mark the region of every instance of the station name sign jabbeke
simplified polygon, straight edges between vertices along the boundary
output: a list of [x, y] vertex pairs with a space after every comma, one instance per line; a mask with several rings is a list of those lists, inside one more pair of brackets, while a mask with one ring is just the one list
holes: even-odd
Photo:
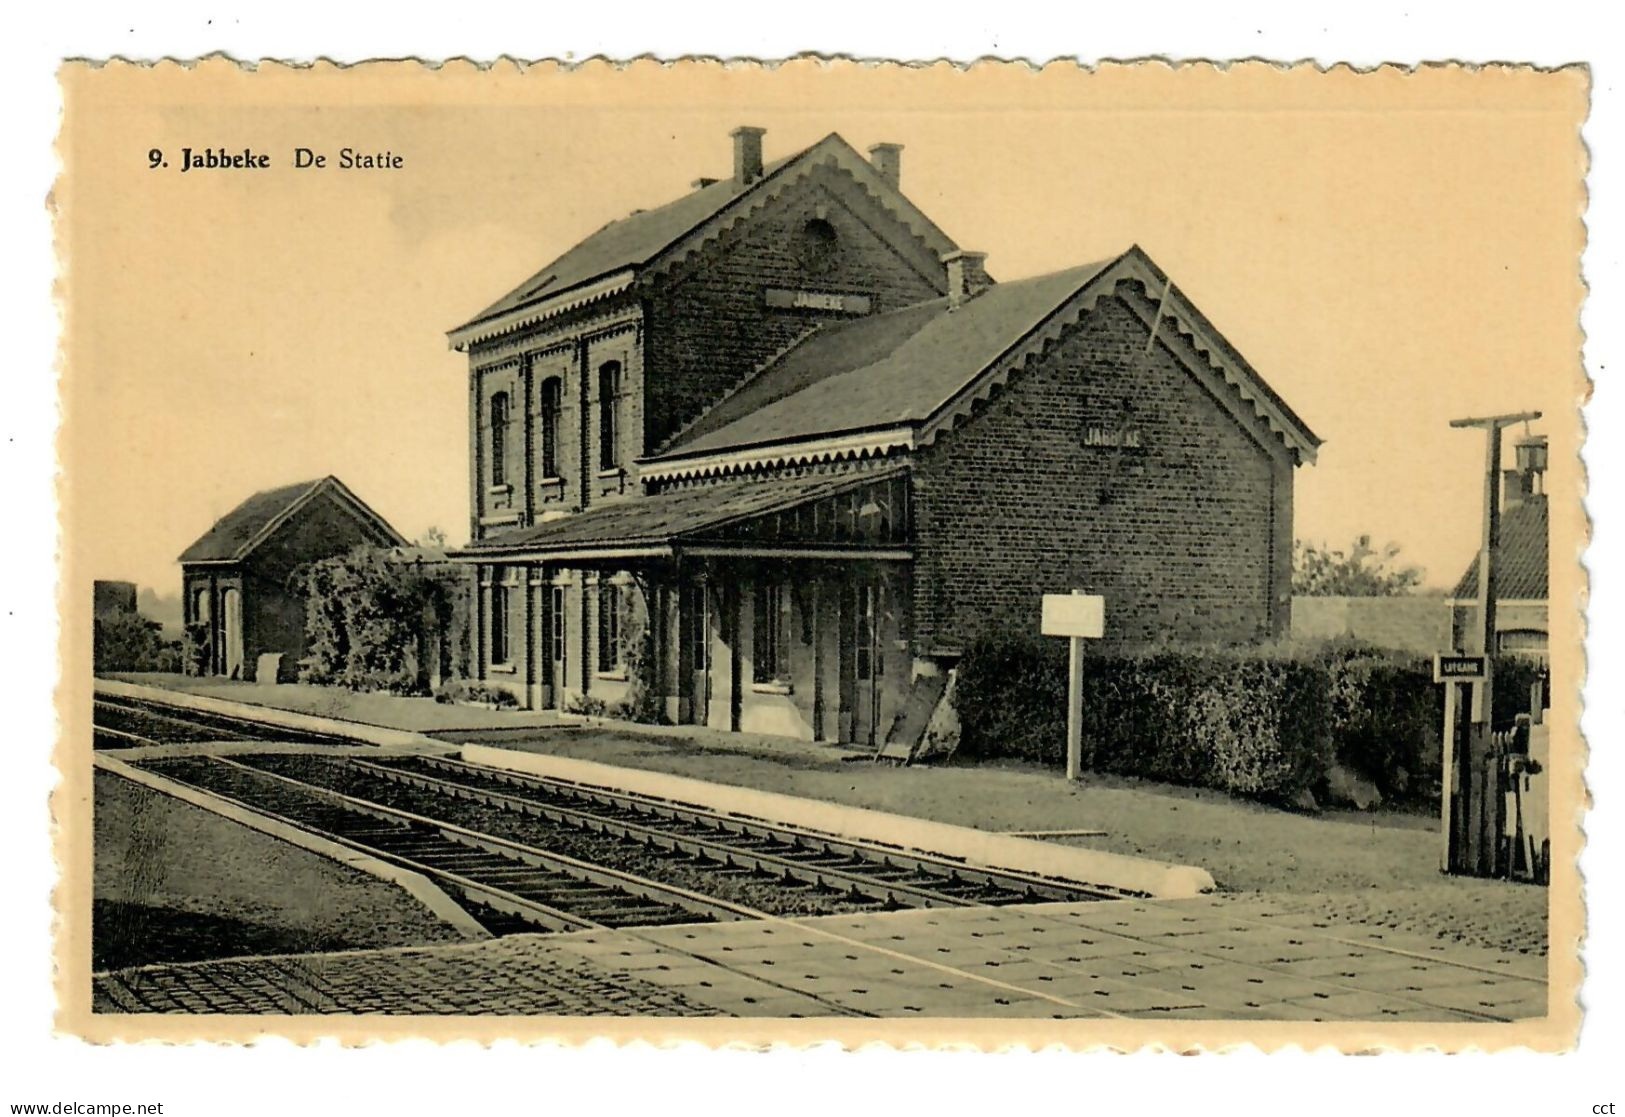
[[1479, 655], [1436, 654], [1434, 658], [1434, 679], [1436, 683], [1451, 682], [1476, 681], [1484, 679], [1486, 675], [1486, 656]]
[[872, 302], [870, 296], [845, 294], [818, 291], [769, 288], [765, 291], [765, 301], [769, 307], [827, 311], [861, 316], [870, 313]]

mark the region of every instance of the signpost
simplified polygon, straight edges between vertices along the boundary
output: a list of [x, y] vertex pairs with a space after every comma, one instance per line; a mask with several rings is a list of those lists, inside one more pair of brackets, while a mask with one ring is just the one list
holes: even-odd
[[1487, 668], [1487, 657], [1480, 655], [1466, 655], [1442, 653], [1434, 656], [1434, 681], [1438, 683], [1459, 682], [1474, 682], [1483, 680], [1486, 676]]
[[1070, 670], [1067, 737], [1067, 780], [1081, 779], [1082, 726], [1083, 640], [1102, 638], [1104, 631], [1104, 597], [1096, 595], [1086, 595], [1079, 589], [1069, 594], [1047, 594], [1043, 596], [1041, 630], [1043, 635], [1070, 638]]
[[[1462, 789], [1465, 801], [1459, 810], [1466, 821], [1466, 833], [1454, 864], [1450, 860], [1451, 838], [1449, 834], [1451, 786], [1447, 783], [1441, 796], [1447, 833], [1444, 840], [1446, 871], [1481, 872], [1481, 842], [1471, 820], [1483, 807], [1472, 781], [1491, 754], [1494, 672], [1492, 657], [1497, 650], [1496, 615], [1499, 598], [1498, 573], [1500, 521], [1501, 445], [1504, 428], [1542, 418], [1538, 410], [1450, 420], [1451, 428], [1484, 430], [1486, 441], [1482, 532], [1478, 563], [1477, 621], [1468, 646], [1482, 658], [1481, 669], [1471, 682], [1470, 729], [1463, 744], [1462, 759], [1466, 774]], [[1453, 728], [1454, 680], [1447, 694], [1447, 727]], [[1436, 665], [1436, 678], [1443, 678], [1442, 661], [1473, 657], [1446, 656]], [[1445, 775], [1449, 776], [1449, 752], [1453, 741], [1446, 741]]]
[[1452, 819], [1454, 782], [1456, 778], [1454, 759], [1456, 747], [1456, 730], [1458, 691], [1462, 686], [1484, 680], [1487, 668], [1486, 656], [1442, 653], [1434, 656], [1434, 681], [1445, 686], [1444, 724], [1441, 742], [1442, 760], [1441, 783], [1441, 840], [1440, 863], [1441, 871], [1449, 872], [1451, 868]]

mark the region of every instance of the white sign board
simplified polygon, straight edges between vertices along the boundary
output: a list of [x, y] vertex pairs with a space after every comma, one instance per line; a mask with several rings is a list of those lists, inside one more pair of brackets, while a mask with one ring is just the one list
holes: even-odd
[[1042, 600], [1041, 634], [1051, 636], [1099, 639], [1104, 636], [1104, 596], [1076, 594], [1045, 594]]

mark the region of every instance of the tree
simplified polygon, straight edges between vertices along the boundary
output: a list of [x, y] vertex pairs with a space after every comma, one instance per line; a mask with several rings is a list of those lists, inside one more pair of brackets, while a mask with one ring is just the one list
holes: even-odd
[[119, 612], [95, 618], [93, 634], [93, 667], [96, 672], [177, 672], [181, 665], [181, 651], [177, 644], [161, 639], [159, 624], [148, 620], [137, 613]]
[[438, 526], [430, 525], [416, 541], [418, 546], [431, 550], [445, 551], [448, 541], [445, 531]]
[[1370, 535], [1360, 535], [1347, 551], [1297, 540], [1294, 545], [1293, 593], [1306, 596], [1353, 596], [1362, 597], [1395, 596], [1411, 593], [1418, 587], [1424, 575], [1422, 568], [1409, 565], [1398, 565], [1399, 545], [1390, 543], [1379, 549], [1373, 547]]

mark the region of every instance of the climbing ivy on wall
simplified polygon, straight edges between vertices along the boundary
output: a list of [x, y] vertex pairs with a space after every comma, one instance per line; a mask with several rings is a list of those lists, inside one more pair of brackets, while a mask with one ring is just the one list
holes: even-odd
[[302, 682], [406, 694], [428, 693], [430, 682], [428, 668], [434, 645], [441, 645], [441, 674], [448, 679], [465, 675], [470, 654], [471, 569], [444, 563], [421, 564], [404, 560], [388, 549], [364, 547], [302, 567], [293, 577], [305, 600], [306, 657], [300, 662], [299, 677]]
[[616, 715], [632, 721], [655, 724], [666, 720], [664, 704], [659, 692], [653, 627], [649, 622], [649, 604], [652, 588], [646, 580], [634, 577], [637, 593], [622, 593], [621, 598], [621, 617], [622, 659], [628, 678], [628, 693]]

